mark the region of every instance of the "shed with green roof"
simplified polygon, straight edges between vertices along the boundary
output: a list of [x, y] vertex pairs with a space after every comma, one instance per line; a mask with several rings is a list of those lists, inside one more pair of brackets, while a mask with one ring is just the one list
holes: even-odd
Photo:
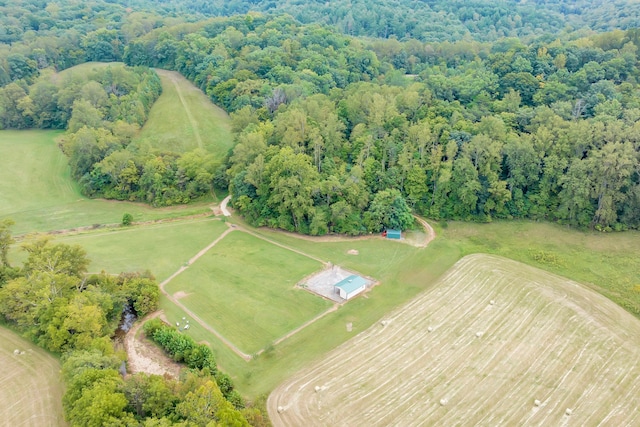
[[351, 275], [340, 281], [333, 286], [342, 299], [348, 300], [353, 297], [362, 292], [366, 289], [367, 280], [357, 275]]
[[385, 236], [389, 239], [401, 239], [401, 230], [395, 229], [386, 229], [386, 232]]

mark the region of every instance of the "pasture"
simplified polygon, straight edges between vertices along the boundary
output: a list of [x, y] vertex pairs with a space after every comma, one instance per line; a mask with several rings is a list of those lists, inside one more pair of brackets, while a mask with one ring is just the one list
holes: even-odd
[[[46, 426], [58, 427], [66, 424], [63, 417], [62, 398], [63, 390], [60, 375], [60, 365], [58, 360], [30, 342], [20, 337], [4, 327], [0, 327], [0, 385], [0, 417], [2, 425], [11, 426], [37, 427]], [[16, 349], [19, 353], [15, 354]]]
[[277, 387], [269, 397], [268, 410], [275, 426], [300, 425], [500, 425], [597, 425], [638, 425], [640, 418], [637, 403], [640, 373], [640, 322], [608, 299], [576, 283], [517, 262], [489, 255], [472, 255], [464, 258], [431, 288], [400, 308], [382, 316], [382, 320]]
[[201, 148], [215, 155], [217, 159], [221, 161], [233, 144], [233, 140], [230, 128], [230, 119], [226, 112], [213, 104], [205, 94], [177, 72], [157, 69], [162, 82], [163, 93], [151, 108], [148, 119], [140, 133], [133, 142], [134, 145], [149, 144], [153, 149], [183, 153], [197, 148]]
[[91, 263], [89, 267], [89, 272], [99, 272], [103, 270], [112, 273], [150, 270], [156, 277], [160, 281], [164, 280], [179, 268], [202, 248], [217, 238], [227, 227], [223, 222], [216, 219], [207, 218], [188, 221], [180, 221], [113, 229], [108, 231], [93, 232], [56, 238], [55, 242], [80, 245], [86, 250]]
[[77, 185], [71, 178], [66, 158], [56, 145], [55, 139], [61, 132], [55, 131], [27, 130], [22, 131], [1, 130], [0, 135], [0, 219], [11, 218], [17, 223], [13, 228], [13, 234], [49, 231], [101, 224], [119, 224], [125, 211], [134, 215], [134, 221], [144, 221], [195, 214], [209, 211], [208, 200], [188, 205], [165, 208], [153, 208], [145, 204], [86, 198], [81, 194]]
[[306, 276], [323, 267], [319, 262], [275, 245], [244, 232], [234, 230], [180, 275], [167, 284], [164, 289], [245, 353], [252, 354], [269, 345], [274, 341], [331, 307], [331, 303], [294, 286]]

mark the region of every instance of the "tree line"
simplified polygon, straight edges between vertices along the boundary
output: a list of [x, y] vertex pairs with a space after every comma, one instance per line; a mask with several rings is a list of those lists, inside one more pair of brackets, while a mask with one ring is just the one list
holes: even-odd
[[[313, 234], [332, 232], [359, 234], [378, 230], [386, 225], [371, 219], [380, 192], [398, 191], [411, 209], [433, 218], [489, 221], [495, 218], [545, 219], [581, 227], [595, 227], [602, 230], [635, 228], [639, 226], [638, 124], [640, 103], [637, 94], [637, 40], [635, 31], [605, 33], [567, 43], [540, 41], [527, 45], [514, 38], [490, 44], [457, 43], [457, 53], [434, 54], [431, 44], [359, 41], [317, 25], [301, 26], [289, 17], [269, 19], [251, 16], [208, 21], [199, 32], [175, 36], [161, 28], [127, 45], [123, 59], [131, 65], [144, 64], [178, 70], [211, 96], [212, 100], [231, 112], [237, 143], [228, 160], [226, 175], [236, 208], [253, 223]], [[413, 75], [406, 75], [407, 50], [415, 49]]]
[[[71, 152], [71, 163], [87, 194], [144, 201], [159, 205], [185, 202], [214, 185], [230, 187], [235, 207], [253, 223], [313, 234], [375, 232], [391, 224], [379, 221], [381, 208], [399, 212], [392, 221], [406, 228], [404, 206], [432, 218], [489, 221], [495, 218], [545, 219], [575, 226], [622, 230], [639, 226], [640, 198], [638, 166], [638, 122], [637, 69], [638, 30], [614, 31], [565, 42], [543, 38], [528, 44], [512, 37], [494, 42], [423, 43], [418, 41], [360, 40], [319, 25], [301, 25], [289, 16], [273, 17], [251, 14], [155, 28], [126, 44], [121, 55], [126, 64], [178, 70], [231, 114], [237, 144], [222, 169], [214, 169], [201, 154], [143, 156], [144, 163], [133, 150], [119, 150], [77, 169]], [[76, 139], [88, 140], [89, 126], [76, 133]]]

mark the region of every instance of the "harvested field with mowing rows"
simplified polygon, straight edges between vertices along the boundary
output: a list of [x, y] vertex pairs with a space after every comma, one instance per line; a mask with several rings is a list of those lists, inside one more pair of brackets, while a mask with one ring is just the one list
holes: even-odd
[[0, 327], [0, 394], [0, 425], [7, 426], [31, 426], [36, 427], [50, 426], [55, 427], [68, 425], [64, 422], [61, 398], [63, 393], [62, 382], [60, 376], [60, 365], [58, 360], [33, 344], [4, 327]]
[[298, 373], [275, 389], [268, 399], [269, 413], [274, 426], [425, 425], [604, 425], [627, 426], [640, 425], [640, 341], [640, 321], [604, 297], [576, 283], [511, 260], [489, 255], [471, 255], [462, 259], [433, 287], [327, 355], [324, 359]]

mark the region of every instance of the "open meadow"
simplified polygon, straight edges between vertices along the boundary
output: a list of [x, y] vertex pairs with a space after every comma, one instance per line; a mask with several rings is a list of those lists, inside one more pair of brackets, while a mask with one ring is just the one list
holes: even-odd
[[189, 221], [180, 221], [112, 229], [108, 231], [92, 232], [55, 238], [55, 242], [80, 245], [85, 249], [90, 260], [89, 271], [94, 272], [104, 271], [111, 273], [129, 272], [150, 270], [159, 281], [164, 280], [175, 271], [202, 248], [218, 237], [227, 228], [222, 221], [210, 218], [203, 218]]
[[[164, 208], [153, 208], [145, 204], [85, 198], [80, 192], [78, 184], [71, 178], [66, 158], [57, 145], [56, 138], [63, 134], [59, 131], [27, 130], [20, 131], [0, 130], [0, 219], [10, 218], [17, 222], [12, 231], [16, 234], [48, 231], [91, 226], [97, 224], [118, 224], [125, 212], [134, 215], [134, 221], [148, 221], [163, 218], [183, 216], [209, 211], [209, 205], [215, 197], [187, 205]], [[153, 149], [174, 151], [180, 153], [200, 146], [221, 162], [233, 143], [230, 131], [230, 119], [225, 112], [210, 102], [207, 96], [177, 73], [162, 70], [158, 70], [163, 86], [163, 93], [153, 106], [148, 120], [133, 144], [147, 144]], [[53, 82], [58, 81], [74, 73], [83, 74], [111, 64], [91, 62], [72, 67], [52, 76]]]
[[36, 427], [50, 426], [55, 427], [66, 425], [63, 417], [62, 398], [63, 391], [60, 375], [60, 365], [58, 360], [32, 343], [22, 338], [4, 327], [0, 327], [0, 388], [0, 424], [7, 426]]
[[54, 131], [26, 130], [22, 131], [0, 130], [0, 219], [11, 218], [16, 222], [12, 232], [19, 234], [34, 232], [41, 232], [102, 224], [119, 224], [125, 211], [134, 216], [134, 221], [145, 221], [208, 212], [210, 200], [188, 205], [163, 208], [153, 208], [145, 204], [97, 199], [89, 199], [81, 194], [77, 185], [71, 178], [66, 158], [57, 146], [55, 139], [61, 132]]
[[507, 259], [486, 255], [471, 255], [462, 259], [435, 285], [405, 305], [383, 316], [382, 320], [277, 387], [269, 398], [268, 410], [275, 426], [319, 425], [565, 425], [638, 425], [640, 421], [637, 397], [640, 392], [640, 321], [609, 300], [577, 283]]
[[268, 346], [274, 341], [331, 307], [330, 302], [296, 287], [296, 283], [308, 275], [323, 268], [319, 262], [277, 246], [244, 232], [236, 231], [229, 234], [185, 271], [170, 282], [165, 289], [209, 325], [247, 354], [252, 354]]
[[133, 142], [134, 146], [148, 143], [154, 149], [182, 153], [197, 148], [201, 148], [213, 154], [221, 161], [233, 145], [229, 117], [226, 112], [213, 104], [207, 96], [190, 82], [177, 72], [158, 69], [156, 71], [161, 78], [163, 93], [154, 104], [150, 111], [148, 120], [143, 127], [140, 133]]

